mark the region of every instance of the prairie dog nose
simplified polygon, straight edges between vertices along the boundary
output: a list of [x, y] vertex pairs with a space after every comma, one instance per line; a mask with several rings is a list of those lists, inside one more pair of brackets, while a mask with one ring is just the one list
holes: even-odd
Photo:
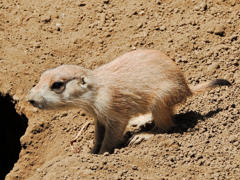
[[35, 107], [39, 107], [39, 104], [37, 103], [38, 102], [32, 99], [28, 99], [28, 101], [31, 105]]
[[31, 105], [40, 109], [43, 109], [44, 107], [44, 103], [43, 105], [42, 101], [32, 100], [34, 99], [29, 99], [28, 101]]
[[29, 103], [33, 105], [34, 103], [35, 105], [35, 101], [31, 92], [29, 92], [26, 97], [26, 99]]
[[42, 97], [35, 94], [31, 91], [30, 92], [27, 96], [27, 98], [26, 98], [29, 103], [33, 106], [41, 109], [42, 107], [43, 109], [43, 104], [42, 106], [43, 102], [43, 98]]
[[34, 100], [30, 99], [27, 101], [34, 106], [36, 103]]

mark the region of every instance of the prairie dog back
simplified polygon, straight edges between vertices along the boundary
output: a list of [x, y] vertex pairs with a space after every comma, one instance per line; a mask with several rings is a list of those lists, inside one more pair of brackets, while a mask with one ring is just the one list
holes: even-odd
[[137, 50], [125, 54], [117, 58], [111, 62], [101, 66], [92, 71], [78, 66], [70, 65], [63, 65], [43, 73], [38, 84], [28, 93], [28, 101], [33, 105], [41, 109], [49, 109], [67, 107], [80, 107], [85, 109], [94, 115], [95, 119], [95, 143], [92, 152], [97, 153], [112, 152], [114, 148], [118, 146], [122, 141], [124, 131], [130, 119], [140, 114], [151, 113], [156, 127], [161, 129], [166, 130], [174, 126], [172, 119], [173, 111], [175, 105], [181, 102], [191, 95], [217, 86], [226, 85], [231, 85], [227, 80], [219, 79], [207, 82], [191, 88], [187, 84], [182, 73], [173, 61], [168, 57], [159, 51], [155, 50]]
[[[179, 78], [180, 82], [184, 84], [185, 82], [183, 75], [178, 68], [174, 62], [161, 52], [152, 50], [137, 50], [125, 54], [119, 57], [113, 61], [98, 68], [94, 70], [94, 72], [99, 80], [103, 79], [110, 81], [111, 85], [114, 86], [122, 85], [128, 88], [133, 88], [138, 89], [140, 87], [145, 89], [149, 88], [152, 90], [158, 90], [159, 88], [163, 88], [159, 83], [163, 82], [167, 82], [176, 81], [176, 78]], [[113, 76], [109, 76], [110, 73]], [[104, 84], [106, 85], [106, 81]]]
[[[98, 84], [106, 89], [112, 97], [118, 96], [123, 97], [128, 97], [127, 103], [125, 105], [129, 111], [130, 102], [134, 103], [138, 100], [138, 104], [130, 106], [134, 109], [139, 113], [145, 113], [148, 111], [151, 111], [152, 106], [158, 98], [162, 104], [171, 105], [179, 103], [192, 94], [192, 93], [187, 84], [183, 75], [179, 69], [173, 61], [168, 57], [159, 51], [153, 50], [137, 50], [125, 54], [119, 57], [113, 61], [98, 68], [93, 71], [95, 76], [94, 78]], [[131, 115], [135, 116], [136, 112], [134, 110]], [[117, 98], [114, 98], [110, 101], [117, 101]], [[142, 112], [140, 109], [144, 109], [144, 112]], [[127, 112], [131, 113], [130, 111]]]

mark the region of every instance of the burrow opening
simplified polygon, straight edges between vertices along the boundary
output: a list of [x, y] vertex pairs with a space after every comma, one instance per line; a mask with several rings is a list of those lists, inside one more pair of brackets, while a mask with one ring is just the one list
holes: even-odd
[[25, 132], [28, 125], [28, 120], [24, 114], [21, 114], [17, 113], [15, 107], [16, 103], [10, 95], [8, 94], [5, 95], [0, 92], [0, 112], [1, 116], [0, 127], [0, 139], [1, 143], [0, 150], [0, 179], [5, 179], [5, 177], [12, 169], [14, 165], [18, 160], [19, 158], [19, 154], [21, 150], [21, 146], [20, 139], [22, 135], [24, 135]]

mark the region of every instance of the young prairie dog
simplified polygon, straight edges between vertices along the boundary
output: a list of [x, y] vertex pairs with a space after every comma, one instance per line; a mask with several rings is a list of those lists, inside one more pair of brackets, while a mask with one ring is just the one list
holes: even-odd
[[63, 65], [56, 68], [45, 71], [41, 76], [39, 83], [29, 92], [27, 99], [32, 105], [41, 109], [55, 109], [67, 107], [79, 107], [83, 108], [95, 116], [95, 143], [92, 152], [101, 154], [105, 152], [112, 152], [122, 141], [123, 137], [123, 133], [128, 123], [131, 118], [141, 114], [151, 113], [156, 127], [165, 130], [167, 130], [175, 125], [172, 120], [173, 110], [175, 105], [183, 101], [189, 96], [194, 94], [217, 86], [230, 85], [229, 81], [222, 79], [218, 79], [208, 82], [200, 84], [191, 88], [187, 84], [182, 73], [173, 61], [168, 57], [162, 53], [156, 50], [136, 50], [125, 54], [106, 64], [99, 67], [94, 70], [88, 70], [76, 65]]

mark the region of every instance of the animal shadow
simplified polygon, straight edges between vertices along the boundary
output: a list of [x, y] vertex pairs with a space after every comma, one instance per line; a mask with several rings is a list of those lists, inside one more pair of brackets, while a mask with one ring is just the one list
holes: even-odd
[[119, 149], [120, 148], [127, 147], [133, 137], [138, 134], [140, 134], [146, 132], [153, 135], [159, 134], [163, 134], [165, 133], [169, 134], [176, 133], [181, 133], [181, 134], [190, 130], [192, 131], [193, 129], [199, 121], [203, 121], [214, 116], [221, 111], [223, 110], [219, 108], [213, 111], [210, 111], [206, 114], [203, 115], [195, 111], [191, 111], [174, 115], [173, 120], [176, 126], [173, 128], [167, 131], [164, 131], [160, 129], [158, 129], [154, 127], [154, 123], [153, 121], [149, 123], [149, 122], [141, 126], [139, 131], [135, 132], [127, 132], [124, 137], [124, 143], [120, 145]]
[[177, 126], [168, 131], [168, 133], [182, 133], [187, 131], [190, 129], [194, 128], [199, 121], [205, 121], [205, 120], [214, 116], [223, 110], [220, 108], [217, 109], [212, 111], [210, 111], [203, 115], [198, 112], [194, 111], [185, 112], [185, 113], [176, 114], [173, 118], [175, 120], [173, 120], [176, 125]]

